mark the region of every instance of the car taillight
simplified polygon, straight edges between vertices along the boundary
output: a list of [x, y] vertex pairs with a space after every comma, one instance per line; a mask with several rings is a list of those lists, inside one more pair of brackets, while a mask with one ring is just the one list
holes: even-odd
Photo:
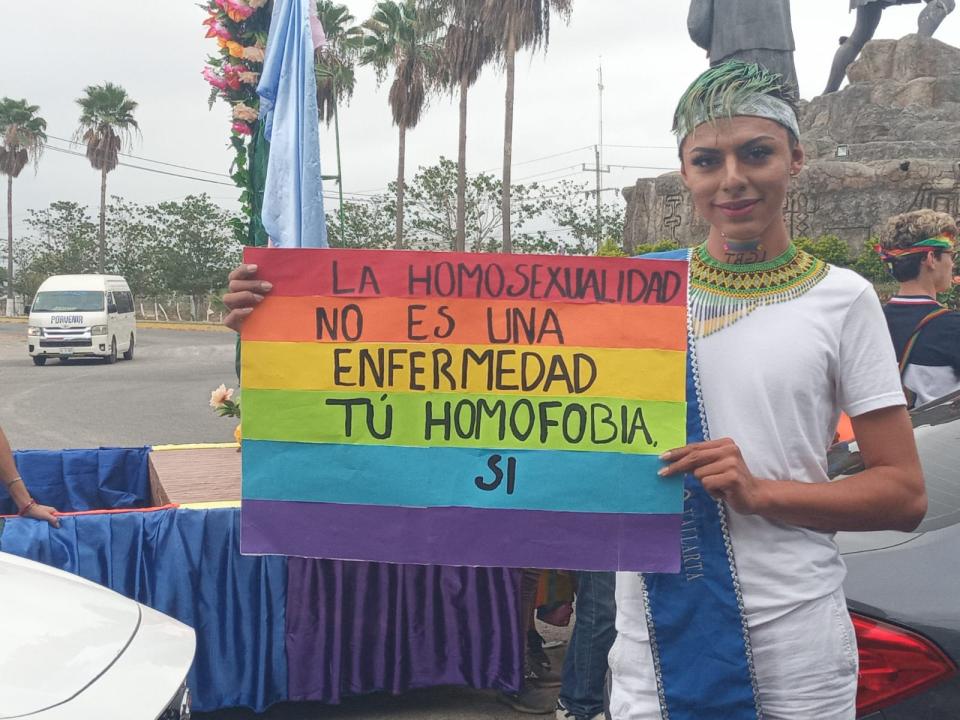
[[921, 636], [899, 627], [851, 613], [859, 650], [860, 668], [857, 698], [857, 713], [859, 717], [889, 706], [914, 695], [934, 685], [955, 673], [958, 667], [935, 645]]

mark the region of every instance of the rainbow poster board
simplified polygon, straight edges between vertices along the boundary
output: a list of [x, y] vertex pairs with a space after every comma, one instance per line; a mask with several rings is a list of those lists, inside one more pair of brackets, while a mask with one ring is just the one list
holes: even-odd
[[274, 288], [246, 321], [242, 333], [242, 552], [401, 563], [672, 572], [679, 571], [682, 481], [658, 477], [660, 452], [686, 443], [686, 265], [683, 261], [585, 257], [463, 254], [402, 251], [248, 248], [244, 256]]

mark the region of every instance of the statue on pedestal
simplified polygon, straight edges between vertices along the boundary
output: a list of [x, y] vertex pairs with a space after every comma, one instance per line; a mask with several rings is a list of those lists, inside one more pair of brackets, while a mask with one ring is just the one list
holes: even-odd
[[799, 98], [799, 89], [793, 57], [795, 46], [792, 29], [789, 0], [691, 0], [688, 17], [688, 29], [691, 39], [699, 46], [707, 50], [711, 66], [734, 59], [757, 64], [782, 75]]
[[[838, 91], [849, 66], [858, 56], [867, 42], [871, 40], [878, 26], [884, 9], [892, 5], [919, 3], [920, 0], [850, 0], [850, 10], [856, 10], [856, 22], [853, 32], [849, 37], [841, 39], [841, 45], [835, 56], [830, 75], [824, 94]], [[920, 14], [918, 22], [918, 34], [923, 37], [931, 38], [947, 15], [955, 9], [955, 0], [921, 0], [927, 5]]]

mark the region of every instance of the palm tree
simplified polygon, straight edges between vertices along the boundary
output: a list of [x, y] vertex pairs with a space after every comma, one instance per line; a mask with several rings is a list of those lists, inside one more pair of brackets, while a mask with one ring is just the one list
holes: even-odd
[[457, 198], [455, 250], [463, 253], [466, 247], [466, 232], [465, 228], [467, 99], [469, 87], [476, 82], [484, 65], [493, 58], [496, 48], [494, 40], [486, 30], [481, 13], [482, 5], [473, 0], [449, 0], [449, 21], [444, 42], [444, 53], [451, 90], [459, 90], [459, 120]]
[[556, 12], [566, 20], [571, 12], [573, 0], [483, 0], [482, 21], [487, 28], [497, 38], [506, 73], [506, 82], [502, 198], [503, 234], [503, 253], [513, 252], [510, 228], [510, 203], [515, 72], [515, 58], [517, 51], [528, 47], [535, 50], [541, 45], [546, 46], [549, 40], [549, 28], [551, 12]]
[[99, 228], [98, 271], [104, 273], [106, 249], [105, 233], [106, 187], [107, 174], [117, 167], [119, 152], [131, 144], [133, 132], [139, 133], [139, 127], [133, 115], [139, 103], [132, 100], [122, 87], [109, 83], [85, 87], [84, 96], [76, 100], [81, 109], [79, 124], [74, 137], [86, 145], [86, 155], [92, 167], [101, 172], [101, 194]]
[[328, 125], [336, 119], [338, 105], [345, 100], [349, 101], [353, 94], [355, 86], [355, 70], [354, 61], [363, 43], [363, 29], [354, 24], [355, 18], [345, 5], [335, 3], [331, 0], [317, 0], [317, 13], [326, 38], [326, 44], [316, 51], [316, 65], [317, 96], [320, 119]]
[[7, 200], [7, 274], [6, 279], [7, 291], [6, 314], [11, 317], [14, 313], [13, 282], [13, 181], [29, 162], [33, 162], [36, 169], [46, 141], [46, 121], [37, 114], [39, 106], [29, 105], [26, 100], [15, 100], [5, 97], [0, 100], [0, 173], [8, 177]]
[[399, 138], [395, 246], [398, 250], [403, 245], [404, 173], [406, 131], [416, 126], [426, 105], [428, 93], [437, 82], [437, 74], [441, 67], [442, 52], [437, 39], [438, 21], [433, 13], [419, 10], [416, 0], [384, 0], [378, 2], [370, 19], [364, 23], [365, 34], [360, 62], [374, 66], [380, 81], [390, 66], [394, 68], [394, 79], [390, 88], [388, 99], [392, 112], [394, 124], [399, 127]]
[[355, 62], [363, 41], [363, 30], [354, 24], [355, 18], [344, 4], [336, 4], [331, 0], [317, 0], [317, 15], [326, 36], [326, 44], [317, 50], [315, 68], [318, 106], [320, 118], [329, 127], [331, 120], [334, 125], [337, 159], [337, 179], [340, 198], [339, 206], [341, 237], [343, 242], [344, 216], [343, 182], [340, 151], [338, 104], [351, 98], [355, 87]]

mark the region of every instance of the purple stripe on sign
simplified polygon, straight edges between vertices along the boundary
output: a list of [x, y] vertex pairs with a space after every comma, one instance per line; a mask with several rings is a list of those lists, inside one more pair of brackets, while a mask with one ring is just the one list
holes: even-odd
[[602, 571], [619, 570], [643, 572], [676, 573], [680, 568], [680, 514], [610, 514], [442, 507], [421, 508], [252, 500], [243, 500], [241, 514], [241, 551], [246, 554], [269, 554], [410, 564], [492, 567], [521, 567]]

